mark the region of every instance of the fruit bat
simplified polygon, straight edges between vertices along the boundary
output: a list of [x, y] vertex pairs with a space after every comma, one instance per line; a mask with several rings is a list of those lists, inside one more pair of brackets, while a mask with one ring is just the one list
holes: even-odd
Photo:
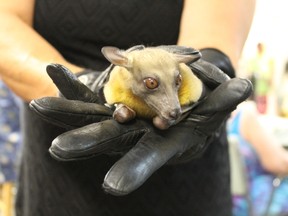
[[102, 52], [108, 61], [115, 65], [109, 74], [109, 78], [104, 86], [103, 93], [108, 105], [114, 105], [116, 108], [113, 114], [115, 120], [122, 123], [129, 121], [137, 116], [141, 118], [152, 119], [154, 126], [160, 129], [166, 129], [177, 123], [184, 110], [199, 100], [202, 94], [203, 88], [203, 84], [185, 63], [191, 63], [197, 60], [201, 57], [200, 52], [196, 50], [191, 54], [179, 54], [171, 52], [160, 47], [144, 47], [140, 49], [122, 50], [115, 47], [103, 47]]

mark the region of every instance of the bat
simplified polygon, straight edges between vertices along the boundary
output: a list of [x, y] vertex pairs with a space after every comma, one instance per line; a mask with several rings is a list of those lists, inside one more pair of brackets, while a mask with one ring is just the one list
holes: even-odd
[[112, 115], [115, 120], [121, 123], [127, 122], [137, 117], [148, 119], [152, 119], [154, 126], [164, 130], [177, 123], [183, 112], [183, 109], [198, 101], [201, 97], [203, 90], [203, 83], [192, 71], [186, 64], [191, 63], [199, 59], [201, 56], [200, 52], [196, 50], [190, 54], [179, 54], [171, 52], [160, 47], [144, 47], [136, 49], [124, 50], [114, 47], [103, 47], [102, 52], [106, 59], [115, 66], [111, 71], [109, 75], [109, 79], [104, 86], [103, 93], [108, 105], [117, 107]]

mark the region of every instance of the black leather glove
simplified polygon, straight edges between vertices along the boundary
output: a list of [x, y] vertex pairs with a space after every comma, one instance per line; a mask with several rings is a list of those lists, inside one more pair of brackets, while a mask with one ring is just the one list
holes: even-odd
[[[93, 103], [99, 101], [99, 96], [84, 85], [64, 67], [57, 65], [48, 66], [48, 72], [64, 96], [70, 100], [59, 98], [44, 98], [32, 101], [30, 107], [48, 121], [70, 128], [78, 128], [67, 132], [59, 136], [54, 140], [50, 149], [51, 155], [60, 160], [72, 160], [85, 159], [100, 154], [122, 154], [123, 156], [107, 173], [104, 180], [103, 187], [107, 192], [116, 195], [124, 195], [133, 191], [143, 184], [155, 171], [168, 162], [178, 163], [187, 161], [200, 156], [211, 142], [218, 137], [219, 131], [223, 128], [223, 124], [231, 112], [250, 95], [252, 88], [251, 84], [248, 80], [235, 78], [231, 79], [215, 66], [201, 59], [190, 66], [193, 71], [212, 91], [210, 95], [195, 107], [183, 121], [165, 131], [158, 130], [149, 123], [143, 120], [136, 119], [126, 124], [119, 124], [111, 118], [112, 111], [101, 105]], [[165, 47], [172, 52], [183, 52], [189, 54], [189, 49], [176, 46]]]

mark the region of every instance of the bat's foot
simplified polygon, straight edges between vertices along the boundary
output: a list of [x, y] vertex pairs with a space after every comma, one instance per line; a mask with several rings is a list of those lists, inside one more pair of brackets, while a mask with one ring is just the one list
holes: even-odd
[[123, 104], [117, 104], [115, 111], [113, 113], [113, 117], [116, 121], [120, 123], [124, 123], [129, 121], [135, 118], [136, 116], [136, 112], [127, 106]]

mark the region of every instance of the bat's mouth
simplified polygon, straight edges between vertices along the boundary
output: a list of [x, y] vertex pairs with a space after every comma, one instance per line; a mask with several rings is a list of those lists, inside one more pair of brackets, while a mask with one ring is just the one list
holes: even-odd
[[156, 116], [153, 118], [153, 122], [154, 126], [158, 128], [159, 129], [163, 130], [167, 129], [171, 126], [175, 124], [180, 117], [181, 115], [180, 116], [181, 112], [180, 114], [176, 114], [178, 115], [174, 117], [170, 117], [168, 118], [164, 117], [161, 115]]
[[164, 119], [158, 116], [157, 116], [153, 118], [153, 123], [156, 128], [163, 130], [167, 129], [174, 123], [170, 120]]
[[149, 105], [156, 111], [156, 115], [153, 119], [153, 123], [156, 128], [163, 130], [167, 129], [171, 126], [178, 122], [179, 118], [181, 117], [182, 111], [180, 104], [178, 105], [180, 106], [166, 107], [162, 107], [160, 110], [159, 108], [152, 105]]

